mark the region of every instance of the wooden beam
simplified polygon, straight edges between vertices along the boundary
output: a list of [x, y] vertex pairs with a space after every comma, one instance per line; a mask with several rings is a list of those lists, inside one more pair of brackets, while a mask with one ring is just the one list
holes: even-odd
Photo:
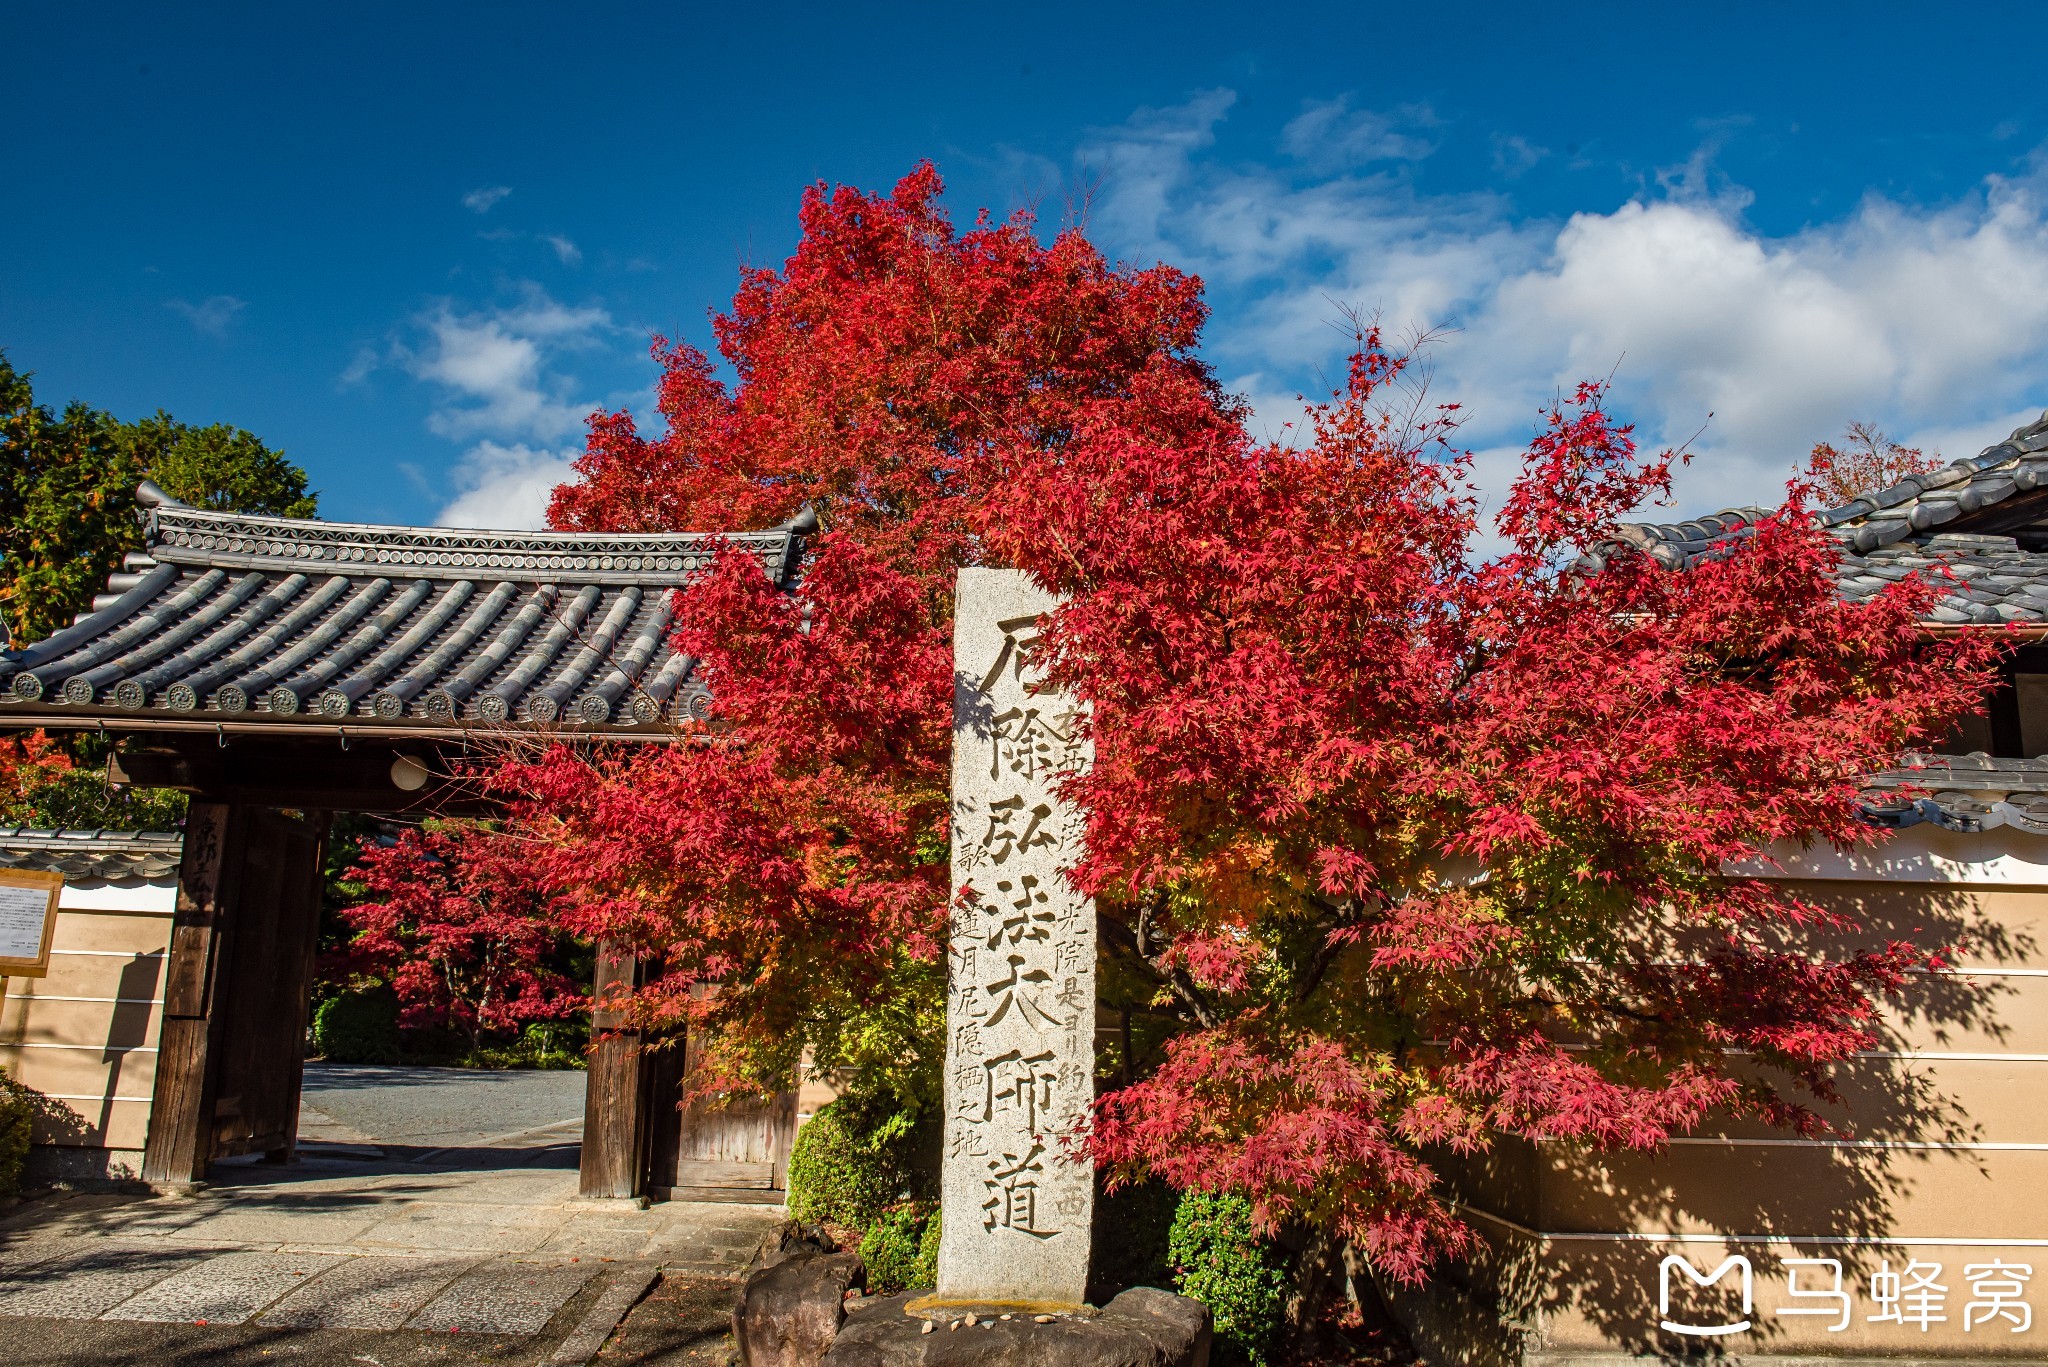
[[598, 942], [591, 1028], [596, 1041], [590, 1054], [586, 1076], [586, 1102], [579, 1172], [579, 1196], [588, 1199], [624, 1199], [645, 1195], [649, 1125], [647, 1089], [643, 1075], [646, 1064], [638, 1031], [623, 1029], [623, 1016], [610, 1005], [616, 995], [640, 986], [643, 964], [616, 941]]
[[203, 1181], [212, 1150], [214, 1097], [212, 1059], [216, 1021], [211, 1008], [233, 877], [237, 869], [240, 813], [227, 802], [197, 801], [189, 806], [167, 970], [165, 1004], [142, 1171], [144, 1182], [180, 1189]]
[[[488, 814], [498, 806], [476, 784], [458, 776], [460, 751], [428, 744], [356, 743], [345, 749], [330, 740], [231, 738], [160, 736], [124, 741], [113, 757], [109, 771], [115, 783], [174, 789], [246, 805], [311, 810], [436, 814]], [[402, 759], [413, 762], [412, 776], [425, 769], [423, 785], [409, 790], [399, 784], [393, 764]]]

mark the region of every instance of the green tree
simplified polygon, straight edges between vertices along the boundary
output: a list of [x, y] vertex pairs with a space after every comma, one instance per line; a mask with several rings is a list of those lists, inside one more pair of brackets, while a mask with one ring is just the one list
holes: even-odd
[[[175, 498], [208, 509], [309, 517], [317, 509], [303, 470], [247, 431], [226, 425], [191, 427], [162, 412], [129, 424], [77, 400], [58, 413], [36, 401], [29, 373], [17, 371], [0, 351], [0, 613], [16, 646], [46, 636], [86, 608], [127, 553], [143, 546], [135, 494], [139, 481], [150, 477]], [[55, 827], [167, 828], [183, 813], [184, 797], [176, 792], [110, 788], [106, 778], [107, 740], [86, 733], [55, 741], [38, 733], [18, 740], [0, 739], [0, 823]]]
[[316, 515], [316, 497], [306, 491], [306, 472], [246, 430], [223, 424], [200, 427], [186, 426], [160, 410], [153, 416], [123, 427], [123, 439], [136, 465], [173, 497], [209, 510], [258, 513], [304, 519]]
[[86, 607], [127, 552], [142, 547], [134, 493], [140, 480], [151, 477], [172, 496], [202, 508], [302, 517], [314, 515], [316, 500], [307, 490], [305, 472], [245, 430], [224, 425], [191, 427], [163, 412], [128, 424], [76, 400], [58, 413], [36, 401], [29, 374], [16, 370], [0, 352], [0, 608], [17, 645], [51, 633]]
[[29, 376], [18, 372], [0, 355], [0, 558], [0, 599], [16, 644], [49, 634], [87, 604], [126, 551], [139, 542], [132, 514], [136, 475], [120, 440], [119, 425], [109, 415], [74, 401], [60, 415], [35, 402]]

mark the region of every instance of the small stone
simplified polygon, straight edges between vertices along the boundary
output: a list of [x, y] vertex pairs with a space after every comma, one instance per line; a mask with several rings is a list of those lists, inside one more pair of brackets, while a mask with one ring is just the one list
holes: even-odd
[[949, 1323], [949, 1332], [956, 1331], [961, 1327], [961, 1321], [954, 1321]]
[[1000, 1316], [1001, 1319], [1005, 1321], [1009, 1321], [1013, 1319], [1013, 1314], [1005, 1313]]
[[973, 1312], [970, 1312], [965, 1315], [963, 1322], [968, 1327], [974, 1327], [980, 1322], [977, 1315]]
[[1047, 1324], [1055, 1322], [1055, 1317], [1048, 1314], [1041, 1314], [1034, 1317], [1034, 1322], [1041, 1324]]
[[935, 1326], [932, 1321], [926, 1320], [923, 1324], [920, 1330], [920, 1334], [929, 1334], [935, 1332]]

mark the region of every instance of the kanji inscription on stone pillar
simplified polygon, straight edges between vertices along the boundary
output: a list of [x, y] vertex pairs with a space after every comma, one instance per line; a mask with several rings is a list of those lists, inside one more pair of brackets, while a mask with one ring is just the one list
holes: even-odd
[[1054, 794], [1057, 778], [1085, 766], [1090, 757], [1069, 700], [1038, 688], [1032, 656], [1041, 614], [1058, 604], [1019, 571], [966, 568], [959, 577], [954, 630], [955, 701], [952, 785], [952, 909], [947, 1010], [946, 1134], [939, 1300], [1081, 1305], [1087, 1281], [1094, 1184], [1091, 1163], [1072, 1161], [1066, 1140], [1078, 1131], [1093, 1095], [1096, 934], [1093, 902], [1070, 887], [1062, 872], [1079, 858], [1082, 831], [1078, 814]]

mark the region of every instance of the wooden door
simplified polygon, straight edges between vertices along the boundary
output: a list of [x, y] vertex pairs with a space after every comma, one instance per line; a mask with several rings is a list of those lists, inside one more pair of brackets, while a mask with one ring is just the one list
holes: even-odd
[[[795, 1131], [797, 1094], [794, 1090], [779, 1093], [770, 1099], [744, 1098], [724, 1102], [698, 1101], [683, 1109], [675, 1143], [674, 1188], [705, 1191], [778, 1192], [785, 1189], [789, 1154]], [[686, 1046], [685, 1068], [693, 1065]]]
[[792, 1090], [766, 1100], [749, 1098], [718, 1105], [698, 1103], [684, 1109], [674, 1185], [683, 1188], [721, 1188], [773, 1191], [785, 1189], [789, 1149], [795, 1129], [796, 1095]]
[[216, 1009], [221, 1013], [217, 1081], [213, 1090], [213, 1155], [220, 1156], [257, 1151], [287, 1156], [295, 1146], [313, 965], [318, 935], [322, 834], [326, 825], [270, 809], [248, 810], [239, 878], [226, 948], [228, 963]]

